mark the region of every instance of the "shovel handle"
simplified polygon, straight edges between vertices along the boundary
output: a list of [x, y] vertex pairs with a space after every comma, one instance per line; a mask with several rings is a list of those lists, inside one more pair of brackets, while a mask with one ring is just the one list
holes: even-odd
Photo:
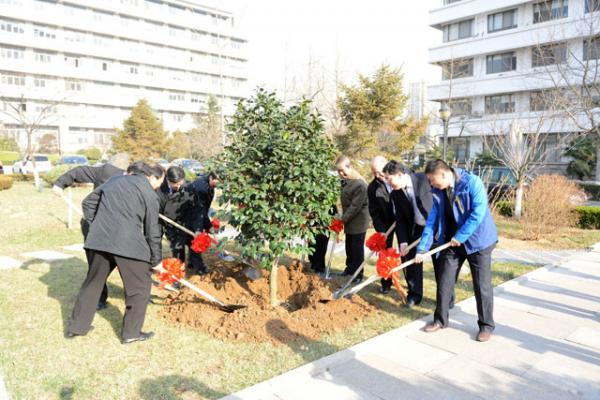
[[219, 305], [219, 306], [226, 307], [225, 303], [224, 303], [208, 293], [194, 285], [185, 279], [181, 278], [177, 280], [183, 285], [194, 291], [209, 301]]
[[170, 224], [193, 237], [194, 237], [198, 236], [192, 231], [176, 222], [169, 218], [161, 214], [159, 214], [159, 218]]
[[74, 211], [78, 214], [78, 215], [83, 216], [83, 211], [78, 207], [68, 198], [67, 198], [61, 191], [60, 196], [65, 203]]

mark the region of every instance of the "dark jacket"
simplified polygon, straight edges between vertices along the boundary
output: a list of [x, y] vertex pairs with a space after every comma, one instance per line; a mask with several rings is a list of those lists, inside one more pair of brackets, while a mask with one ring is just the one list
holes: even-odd
[[[490, 246], [498, 241], [497, 231], [489, 207], [486, 189], [481, 179], [477, 176], [461, 169], [455, 167], [454, 172], [456, 177], [453, 196], [451, 201], [453, 213], [458, 229], [454, 236], [457, 241], [464, 244], [467, 254], [473, 254]], [[433, 244], [442, 244], [446, 227], [444, 191], [434, 188], [432, 192], [433, 200], [433, 206], [428, 218], [421, 240], [417, 248], [418, 253], [427, 252]]]
[[368, 200], [367, 191], [367, 183], [361, 178], [351, 179], [342, 181], [341, 201], [343, 213], [341, 219], [344, 224], [344, 232], [347, 234], [361, 234], [366, 232], [369, 226]]
[[108, 163], [101, 166], [94, 167], [90, 166], [81, 166], [73, 168], [62, 175], [53, 183], [62, 189], [72, 186], [75, 183], [92, 183], [95, 189], [104, 183], [113, 176], [123, 175], [125, 171]]
[[212, 226], [208, 215], [211, 204], [214, 198], [214, 189], [209, 185], [209, 176], [202, 176], [192, 182], [184, 186], [183, 191], [190, 198], [186, 202], [182, 210], [183, 214], [184, 224], [187, 228], [195, 232], [209, 230]]
[[[399, 243], [405, 243], [410, 244], [419, 237], [420, 231], [417, 232], [416, 227], [414, 209], [413, 205], [403, 190], [394, 190], [391, 195], [392, 202], [394, 206], [396, 225], [396, 231]], [[424, 219], [427, 220], [430, 211], [432, 207], [432, 195], [431, 186], [425, 173], [410, 173], [414, 193], [417, 206]]]
[[394, 219], [393, 209], [390, 198], [390, 194], [386, 188], [385, 183], [375, 178], [368, 186], [367, 190], [368, 198], [368, 209], [375, 231], [380, 232], [386, 232], [393, 223]]
[[[167, 180], [165, 179], [160, 188], [156, 191], [159, 199], [159, 213], [182, 225], [185, 225], [184, 213], [188, 206], [188, 203], [193, 199], [190, 193], [184, 190], [185, 185], [175, 192], [173, 192], [169, 188]], [[161, 219], [160, 222], [164, 232], [169, 241], [173, 242], [176, 241], [187, 241], [187, 239], [192, 239], [191, 236]]]
[[161, 237], [161, 232], [158, 220], [159, 204], [158, 197], [145, 176], [139, 175], [121, 175], [112, 178], [104, 184], [100, 186], [84, 199], [82, 204], [85, 219], [91, 225], [84, 245], [86, 249], [106, 252], [128, 258], [149, 262], [154, 266], [162, 260]]

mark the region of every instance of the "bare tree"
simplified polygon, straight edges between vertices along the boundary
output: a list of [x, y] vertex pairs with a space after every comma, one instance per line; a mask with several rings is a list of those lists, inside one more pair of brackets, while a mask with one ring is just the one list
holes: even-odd
[[35, 110], [27, 110], [27, 103], [23, 94], [20, 98], [0, 97], [3, 106], [0, 110], [0, 113], [10, 120], [24, 129], [27, 136], [27, 144], [26, 153], [31, 159], [33, 170], [35, 184], [37, 188], [41, 187], [40, 180], [35, 158], [33, 154], [34, 152], [33, 138], [36, 133], [40, 131], [43, 127], [56, 120], [57, 117], [56, 108], [61, 101], [52, 101], [36, 102], [42, 105]]

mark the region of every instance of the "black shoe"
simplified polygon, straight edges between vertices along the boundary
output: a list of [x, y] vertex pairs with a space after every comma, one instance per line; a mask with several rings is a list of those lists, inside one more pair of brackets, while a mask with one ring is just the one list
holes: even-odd
[[140, 336], [136, 337], [122, 340], [122, 344], [128, 344], [139, 341], [144, 341], [148, 340], [154, 336], [154, 332], [140, 332]]
[[410, 309], [411, 309], [417, 305], [421, 304], [420, 303], [420, 301], [416, 301], [414, 298], [410, 298], [407, 300], [406, 307]]
[[381, 286], [379, 290], [380, 293], [383, 294], [389, 294], [391, 289], [390, 287], [385, 286]]
[[363, 276], [358, 276], [352, 280], [352, 281], [353, 284], [357, 284], [361, 282], [362, 282], [363, 278]]
[[107, 301], [102, 302], [101, 300], [97, 305], [96, 308], [97, 311], [100, 311], [107, 308]]
[[200, 268], [195, 271], [195, 275], [196, 274], [200, 276], [205, 275], [209, 273], [208, 269], [205, 266], [204, 268]]
[[68, 331], [66, 333], [64, 338], [71, 339], [78, 336], [84, 336], [88, 333], [94, 329], [94, 326], [90, 326], [88, 332], [84, 333], [75, 333]]

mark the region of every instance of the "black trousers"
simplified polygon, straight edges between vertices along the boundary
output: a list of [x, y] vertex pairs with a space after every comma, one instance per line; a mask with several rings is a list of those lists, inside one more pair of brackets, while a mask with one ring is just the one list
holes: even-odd
[[474, 254], [467, 255], [464, 245], [449, 248], [441, 253], [436, 297], [436, 309], [434, 315], [434, 321], [439, 322], [443, 327], [447, 327], [449, 323], [449, 306], [458, 273], [465, 260], [469, 261], [473, 284], [477, 308], [479, 329], [492, 332], [495, 327], [493, 316], [493, 290], [491, 280], [491, 254], [496, 245], [494, 244]]
[[[421, 302], [423, 297], [423, 263], [418, 264], [414, 264], [403, 269], [404, 276], [407, 284], [408, 292], [408, 299], [414, 300], [417, 304]], [[406, 256], [402, 257], [402, 262], [404, 262], [413, 259], [416, 255], [416, 248], [412, 248]], [[420, 226], [417, 226], [414, 233], [415, 241], [422, 233], [424, 228]], [[382, 280], [382, 286], [389, 288], [392, 286], [392, 279], [387, 280]], [[398, 243], [398, 251], [399, 249], [400, 243]], [[409, 246], [412, 243], [408, 243]]]
[[178, 232], [171, 230], [172, 231], [167, 230], [166, 235], [169, 242], [171, 253], [174, 258], [177, 258], [186, 264], [186, 246], [188, 255], [187, 260], [187, 267], [195, 271], [207, 271], [201, 254], [193, 252], [190, 247], [191, 243], [190, 236], [188, 235], [184, 236]]
[[[393, 285], [392, 278], [388, 279], [382, 278], [381, 281], [381, 287], [389, 289]], [[394, 232], [392, 232], [387, 238], [386, 242], [387, 246], [387, 248], [389, 248], [393, 246]]]
[[146, 311], [150, 296], [151, 284], [151, 265], [147, 262], [126, 258], [108, 253], [89, 250], [89, 270], [78, 295], [68, 327], [68, 331], [77, 334], [84, 334], [89, 331], [95, 312], [98, 297], [109, 274], [117, 265], [124, 285], [126, 307], [123, 320], [122, 335], [123, 339], [138, 337], [141, 331], [145, 318]]
[[312, 270], [316, 272], [321, 273], [325, 272], [326, 266], [326, 258], [329, 240], [329, 237], [323, 234], [319, 234], [315, 236], [315, 242], [311, 243], [310, 246], [313, 250], [313, 253], [308, 256], [309, 261], [311, 265]]
[[[105, 282], [100, 296], [98, 302], [98, 304], [104, 304], [107, 302], [108, 296], [108, 290], [106, 282]], [[89, 231], [90, 226], [88, 222], [84, 219], [82, 218], [80, 221], [81, 230], [85, 241], [85, 237], [86, 238]], [[89, 257], [88, 250], [86, 250], [86, 258], [88, 262], [88, 274], [89, 272], [90, 261]], [[111, 271], [109, 272], [112, 272], [112, 268]]]
[[[344, 271], [344, 275], [352, 275], [362, 263], [364, 260], [364, 251], [365, 239], [366, 233], [361, 233], [359, 234], [346, 234], [345, 248], [346, 252], [346, 267]], [[363, 270], [356, 278], [363, 278]]]

